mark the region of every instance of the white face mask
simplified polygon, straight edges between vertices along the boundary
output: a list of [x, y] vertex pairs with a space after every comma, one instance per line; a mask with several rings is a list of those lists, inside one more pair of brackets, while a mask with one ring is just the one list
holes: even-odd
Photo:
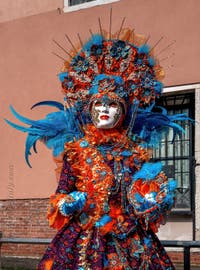
[[92, 120], [94, 124], [97, 128], [107, 129], [114, 128], [118, 123], [121, 117], [123, 112], [122, 107], [120, 103], [109, 99], [104, 102], [100, 99], [93, 102], [91, 110]]

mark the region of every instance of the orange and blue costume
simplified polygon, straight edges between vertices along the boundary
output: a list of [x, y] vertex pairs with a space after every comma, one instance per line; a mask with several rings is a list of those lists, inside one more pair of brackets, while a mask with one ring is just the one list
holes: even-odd
[[[183, 130], [175, 121], [189, 119], [184, 115], [168, 115], [165, 109], [161, 108], [155, 112], [156, 100], [161, 94], [162, 84], [159, 80], [163, 77], [163, 71], [159, 64], [153, 57], [152, 50], [130, 30], [123, 30], [123, 35], [111, 38], [101, 35], [94, 35], [69, 62], [65, 61], [64, 70], [60, 75], [63, 91], [66, 97], [65, 106], [57, 102], [51, 101], [40, 102], [34, 106], [47, 105], [58, 107], [59, 111], [48, 115], [45, 119], [36, 121], [28, 119], [20, 115], [11, 107], [13, 114], [24, 123], [30, 126], [24, 127], [7, 121], [11, 126], [28, 134], [26, 145], [26, 159], [30, 167], [28, 158], [31, 148], [35, 149], [37, 140], [42, 140], [48, 147], [53, 149], [54, 156], [63, 155], [58, 187], [55, 193], [51, 196], [48, 214], [50, 226], [56, 228], [58, 232], [47, 249], [41, 261], [38, 266], [38, 270], [60, 270], [69, 269], [80, 270], [93, 269], [97, 270], [106, 269], [121, 270], [141, 269], [158, 270], [165, 269], [172, 270], [174, 267], [156, 235], [159, 226], [172, 207], [175, 197], [176, 181], [167, 179], [163, 171], [161, 162], [151, 164], [148, 149], [156, 145], [169, 128], [173, 129], [175, 134]], [[119, 125], [111, 129], [99, 129], [94, 126], [90, 114], [90, 106], [92, 101], [102, 99], [116, 100], [124, 107], [124, 116]]]

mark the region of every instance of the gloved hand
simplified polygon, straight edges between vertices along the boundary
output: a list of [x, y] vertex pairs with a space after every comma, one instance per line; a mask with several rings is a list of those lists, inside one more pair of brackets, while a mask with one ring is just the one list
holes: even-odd
[[84, 206], [86, 201], [87, 193], [84, 192], [74, 191], [73, 192], [67, 195], [66, 196], [65, 198], [61, 199], [58, 203], [58, 207], [60, 212], [63, 216], [67, 216], [71, 214], [72, 214], [77, 211], [81, 211], [82, 210]]

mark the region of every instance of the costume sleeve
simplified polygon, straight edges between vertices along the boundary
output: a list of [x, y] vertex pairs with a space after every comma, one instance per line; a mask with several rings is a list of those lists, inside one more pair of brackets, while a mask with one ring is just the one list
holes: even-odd
[[157, 229], [162, 222], [166, 214], [170, 211], [173, 206], [175, 198], [176, 180], [168, 180], [166, 176], [162, 170], [162, 164], [159, 162], [156, 163], [144, 163], [142, 167], [139, 171], [135, 173], [133, 177], [133, 181], [128, 193], [129, 202], [133, 205], [136, 215], [141, 216], [145, 222], [149, 226], [155, 231], [157, 231]]
[[69, 163], [68, 163], [66, 155], [64, 155], [63, 160], [63, 164], [57, 189], [55, 193], [50, 198], [50, 202], [48, 210], [47, 219], [48, 217], [50, 227], [51, 227], [55, 228], [59, 230], [61, 228], [69, 221], [70, 217], [70, 215], [66, 216], [62, 215], [60, 211], [59, 210], [59, 202], [69, 196], [70, 199], [69, 193], [76, 190], [75, 185], [76, 178], [75, 177], [72, 173]]

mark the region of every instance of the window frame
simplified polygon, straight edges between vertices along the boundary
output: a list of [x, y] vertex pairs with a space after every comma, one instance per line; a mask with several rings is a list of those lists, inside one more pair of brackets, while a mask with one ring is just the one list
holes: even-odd
[[64, 6], [63, 11], [66, 12], [70, 12], [92, 7], [106, 4], [110, 4], [111, 3], [121, 1], [119, 0], [96, 0], [89, 2], [87, 2], [71, 6], [69, 4], [69, 0], [64, 0]]
[[[194, 127], [194, 163], [195, 161], [194, 168], [194, 180], [191, 187], [191, 211], [183, 211], [185, 210], [180, 211], [176, 209], [173, 209], [170, 214], [171, 217], [179, 215], [182, 216], [188, 216], [192, 217], [194, 230], [195, 227], [196, 215], [196, 205], [195, 198], [197, 186], [199, 186], [200, 184], [198, 178], [197, 180], [199, 174], [198, 167], [196, 167], [200, 161], [200, 155], [198, 155], [198, 152], [200, 152], [200, 145], [198, 142], [199, 135], [200, 129], [196, 124]], [[165, 87], [163, 90], [163, 95], [176, 95], [193, 92], [195, 96], [195, 105], [194, 103], [195, 109], [194, 107], [195, 122], [199, 122], [200, 118], [200, 113], [199, 115], [200, 109], [199, 110], [200, 98], [200, 83], [195, 83], [193, 84], [174, 86]]]
[[[173, 136], [172, 132], [167, 137], [166, 135], [160, 143], [159, 149], [155, 149], [154, 154], [152, 160], [157, 161], [161, 161], [165, 164], [162, 170], [170, 169], [166, 171], [167, 176], [172, 179], [181, 180], [177, 188], [177, 206], [172, 209], [172, 212], [180, 213], [184, 213], [191, 214], [193, 207], [194, 207], [192, 197], [193, 196], [192, 189], [193, 191], [194, 173], [195, 168], [194, 165], [194, 127], [195, 126], [188, 122], [184, 128], [189, 127], [187, 128], [186, 139], [185, 136], [176, 137], [173, 145], [171, 142]], [[167, 109], [168, 112], [177, 113], [186, 113], [190, 118], [194, 119], [194, 108], [190, 106], [194, 103], [193, 102], [195, 97], [194, 89], [193, 91], [187, 92], [171, 93], [163, 96], [162, 102], [160, 105]], [[181, 201], [178, 200], [178, 193], [180, 197], [185, 198], [188, 203], [188, 207], [178, 207], [178, 203], [180, 205]], [[187, 183], [187, 187], [184, 187], [183, 181], [185, 177], [188, 179]], [[188, 149], [183, 147], [184, 143], [188, 144]], [[188, 163], [188, 167], [186, 170], [184, 163]], [[183, 148], [189, 150], [184, 153]], [[183, 103], [177, 104], [182, 101]], [[181, 194], [181, 188], [183, 193]], [[186, 100], [186, 103], [183, 101]]]

